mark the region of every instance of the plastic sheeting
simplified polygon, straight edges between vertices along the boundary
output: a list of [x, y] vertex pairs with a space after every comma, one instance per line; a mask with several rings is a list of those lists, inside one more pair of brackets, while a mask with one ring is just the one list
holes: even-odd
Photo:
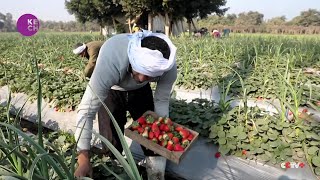
[[[297, 169], [282, 169], [279, 167], [275, 167], [231, 156], [215, 158], [215, 154], [218, 150], [218, 146], [211, 144], [207, 144], [205, 138], [199, 138], [188, 152], [179, 165], [177, 165], [169, 161], [167, 163], [166, 171], [179, 177], [192, 180], [207, 180], [211, 179], [232, 180], [245, 180], [266, 179], [271, 180], [276, 179], [280, 180], [297, 179], [303, 179], [310, 180], [317, 179], [313, 174], [310, 168], [307, 166]], [[42, 120], [45, 127], [55, 130], [59, 129], [73, 133], [75, 129], [75, 112], [61, 113], [63, 112], [56, 112], [45, 103], [47, 102], [43, 102]], [[208, 91], [187, 91], [179, 89], [176, 90], [176, 98], [190, 101], [195, 98], [203, 98], [217, 101], [219, 98], [219, 93], [216, 88]], [[22, 112], [21, 117], [30, 121], [35, 122], [37, 113], [36, 102], [28, 102]], [[264, 101], [259, 102], [255, 101], [249, 101], [248, 106], [257, 106], [271, 112], [276, 113], [277, 101], [271, 102]], [[145, 158], [139, 145], [128, 138], [126, 138], [134, 156], [134, 157], [138, 162]], [[25, 94], [20, 93], [14, 95], [11, 103], [13, 104], [12, 113], [15, 113], [15, 109], [20, 109], [27, 98]], [[0, 105], [6, 106], [8, 94], [7, 86], [0, 88]], [[236, 100], [231, 104], [234, 106], [241, 104], [241, 102]], [[94, 128], [97, 132], [98, 130], [97, 122], [94, 122]], [[319, 112], [315, 112], [315, 117], [319, 118]], [[275, 105], [270, 105], [272, 103]]]
[[[179, 165], [169, 161], [167, 161], [167, 171], [179, 177], [191, 180], [211, 180], [213, 179], [224, 180], [288, 180], [295, 179], [316, 180], [316, 178], [309, 167], [294, 169], [283, 169], [255, 162], [256, 161], [246, 160], [232, 156], [221, 156], [219, 159], [215, 158], [215, 153], [219, 151], [216, 145], [206, 143], [206, 139], [200, 137], [190, 149], [182, 160]], [[144, 156], [139, 144], [133, 142], [129, 139], [127, 139], [134, 156], [138, 160], [142, 160]]]

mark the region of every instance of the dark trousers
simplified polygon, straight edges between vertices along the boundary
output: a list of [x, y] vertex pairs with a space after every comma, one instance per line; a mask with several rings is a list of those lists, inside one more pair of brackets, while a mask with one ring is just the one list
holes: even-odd
[[[118, 124], [123, 134], [124, 131], [124, 127], [127, 121], [126, 113], [129, 112], [134, 121], [143, 115], [143, 113], [149, 110], [154, 112], [154, 105], [152, 91], [149, 83], [143, 87], [139, 89], [130, 91], [126, 91], [110, 90], [107, 98], [104, 102], [107, 106], [111, 112]], [[98, 113], [98, 121], [100, 134], [109, 140], [116, 148], [119, 152], [123, 151], [119, 137], [111, 120], [106, 110], [102, 106]], [[141, 146], [145, 156], [157, 156], [154, 152], [146, 149], [145, 147]], [[104, 147], [104, 151], [108, 151], [108, 148]]]

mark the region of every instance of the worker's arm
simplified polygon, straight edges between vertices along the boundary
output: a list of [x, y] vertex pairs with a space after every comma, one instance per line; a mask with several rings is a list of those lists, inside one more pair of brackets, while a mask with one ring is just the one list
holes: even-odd
[[90, 149], [90, 142], [92, 137], [92, 133], [88, 130], [92, 130], [94, 118], [99, 109], [101, 105], [100, 101], [104, 101], [107, 97], [108, 92], [112, 86], [119, 83], [120, 76], [119, 73], [119, 68], [116, 58], [110, 50], [112, 46], [112, 41], [104, 44], [101, 49], [97, 61], [97, 65], [94, 70], [81, 101], [81, 102], [77, 110], [77, 120], [75, 136], [77, 141], [79, 137], [79, 141], [77, 147], [78, 151]]
[[163, 117], [167, 116], [168, 118], [169, 114], [169, 106], [170, 96], [173, 86], [174, 83], [177, 77], [177, 68], [176, 63], [172, 68], [172, 69], [162, 75], [160, 79], [157, 83], [156, 90], [155, 89], [154, 99], [155, 111], [158, 115]]

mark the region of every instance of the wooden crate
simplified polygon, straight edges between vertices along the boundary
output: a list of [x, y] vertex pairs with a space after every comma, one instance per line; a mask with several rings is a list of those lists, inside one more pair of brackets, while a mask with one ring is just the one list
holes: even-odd
[[150, 140], [146, 138], [145, 138], [136, 132], [133, 131], [129, 129], [131, 127], [130, 126], [124, 130], [126, 136], [135, 141], [141, 145], [142, 145], [148, 149], [154, 151], [155, 153], [160, 155], [173, 162], [177, 164], [179, 164], [182, 158], [186, 155], [188, 151], [197, 139], [199, 135], [199, 133], [190, 129], [189, 129], [182, 125], [175, 123], [173, 123], [175, 127], [176, 126], [180, 126], [188, 130], [192, 133], [194, 137], [193, 139], [184, 151], [180, 152], [175, 151], [171, 151], [162, 146], [158, 145], [160, 144], [155, 143]]

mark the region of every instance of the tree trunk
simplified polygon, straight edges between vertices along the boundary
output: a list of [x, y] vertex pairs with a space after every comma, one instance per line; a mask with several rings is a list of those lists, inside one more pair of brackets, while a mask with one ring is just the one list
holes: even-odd
[[131, 18], [128, 19], [129, 33], [132, 33], [131, 22]]
[[192, 33], [191, 26], [191, 21], [188, 20], [187, 24], [188, 22], [188, 26], [189, 34], [191, 37]]
[[197, 31], [197, 27], [196, 27], [194, 22], [192, 18], [191, 21], [195, 31]]
[[113, 24], [115, 33], [117, 33], [117, 27], [116, 22], [114, 17], [112, 17]]
[[148, 15], [148, 30], [151, 31], [152, 31], [152, 30], [153, 26], [152, 28], [153, 24], [153, 17], [150, 12]]
[[165, 33], [168, 37], [170, 34], [170, 21], [168, 13], [166, 11], [165, 16]]
[[180, 20], [181, 28], [181, 32], [184, 33], [184, 31], [183, 20]]
[[103, 28], [101, 24], [100, 26], [100, 36], [103, 35], [102, 30]]

